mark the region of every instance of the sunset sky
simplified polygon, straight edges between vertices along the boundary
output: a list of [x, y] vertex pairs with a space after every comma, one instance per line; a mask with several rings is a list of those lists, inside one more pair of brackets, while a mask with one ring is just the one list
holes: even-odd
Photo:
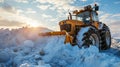
[[38, 26], [45, 27], [49, 28], [53, 30], [57, 30], [59, 29], [58, 22], [67, 18], [68, 9], [70, 11], [72, 11], [74, 9], [80, 9], [85, 5], [92, 4], [92, 6], [95, 2], [100, 5], [99, 16], [100, 21], [104, 22], [105, 23], [110, 27], [113, 32], [120, 32], [120, 28], [119, 30], [120, 24], [120, 0], [0, 0], [0, 28], [13, 28], [25, 26]]

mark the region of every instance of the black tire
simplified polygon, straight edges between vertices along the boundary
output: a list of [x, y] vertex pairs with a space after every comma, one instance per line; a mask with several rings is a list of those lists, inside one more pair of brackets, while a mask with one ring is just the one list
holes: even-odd
[[111, 34], [109, 29], [108, 26], [107, 27], [104, 23], [101, 31], [100, 29], [100, 31], [101, 43], [101, 49], [104, 50], [109, 49], [111, 45]]
[[89, 26], [85, 27], [82, 27], [78, 33], [76, 38], [76, 42], [79, 48], [80, 47], [84, 47], [82, 46], [87, 47], [91, 46], [89, 45], [93, 45], [99, 48], [98, 49], [100, 48], [100, 37], [98, 33], [98, 31], [95, 27]]

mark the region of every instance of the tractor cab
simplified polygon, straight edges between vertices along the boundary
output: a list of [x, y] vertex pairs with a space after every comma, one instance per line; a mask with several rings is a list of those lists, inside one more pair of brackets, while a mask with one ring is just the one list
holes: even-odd
[[90, 22], [90, 12], [88, 11], [81, 13], [75, 16], [78, 17], [75, 19], [83, 22], [86, 24], [89, 24]]
[[70, 34], [75, 34], [75, 31], [78, 30], [79, 30], [80, 26], [87, 25], [93, 25], [97, 27], [98, 27], [98, 21], [99, 23], [98, 17], [97, 10], [98, 12], [98, 7], [96, 4], [92, 9], [91, 5], [87, 5], [89, 6], [85, 6], [84, 9], [78, 11], [78, 10], [73, 11], [73, 13], [70, 13], [69, 11], [69, 15], [67, 20], [64, 20], [59, 22], [61, 32], [62, 31], [64, 30]]
[[95, 5], [92, 9], [91, 5], [85, 6], [83, 10], [78, 10], [80, 11], [77, 10], [73, 11], [73, 16], [70, 12], [69, 14], [69, 18], [70, 17], [77, 17], [73, 19], [71, 18], [70, 19], [68, 18], [70, 20], [78, 20], [84, 22], [85, 24], [89, 24], [90, 22], [94, 22], [94, 21], [98, 22], [99, 21], [98, 18], [98, 13], [97, 12], [99, 8], [95, 3]]

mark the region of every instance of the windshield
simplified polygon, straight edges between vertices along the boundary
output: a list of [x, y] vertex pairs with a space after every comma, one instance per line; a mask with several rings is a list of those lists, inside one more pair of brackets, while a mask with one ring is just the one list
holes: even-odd
[[86, 23], [90, 21], [90, 12], [86, 11], [86, 12], [81, 13], [76, 16], [73, 17], [73, 19], [78, 19], [76, 20], [82, 21]]
[[86, 22], [90, 21], [90, 12], [86, 11], [86, 12], [81, 13], [77, 15], [79, 21], [80, 20], [84, 22]]

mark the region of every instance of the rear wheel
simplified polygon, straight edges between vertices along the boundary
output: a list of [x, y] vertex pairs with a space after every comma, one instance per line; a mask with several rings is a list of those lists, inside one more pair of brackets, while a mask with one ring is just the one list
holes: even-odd
[[104, 49], [109, 49], [111, 45], [111, 36], [110, 31], [108, 27], [108, 25], [107, 27], [104, 23], [102, 30], [100, 30], [101, 42], [101, 46], [102, 44], [101, 49], [106, 50]]
[[99, 48], [100, 44], [100, 37], [98, 33], [97, 29], [91, 26], [89, 26], [81, 28], [77, 35], [76, 40], [76, 42], [80, 48], [81, 47], [83, 46], [86, 47], [90, 47], [88, 46], [93, 45]]

